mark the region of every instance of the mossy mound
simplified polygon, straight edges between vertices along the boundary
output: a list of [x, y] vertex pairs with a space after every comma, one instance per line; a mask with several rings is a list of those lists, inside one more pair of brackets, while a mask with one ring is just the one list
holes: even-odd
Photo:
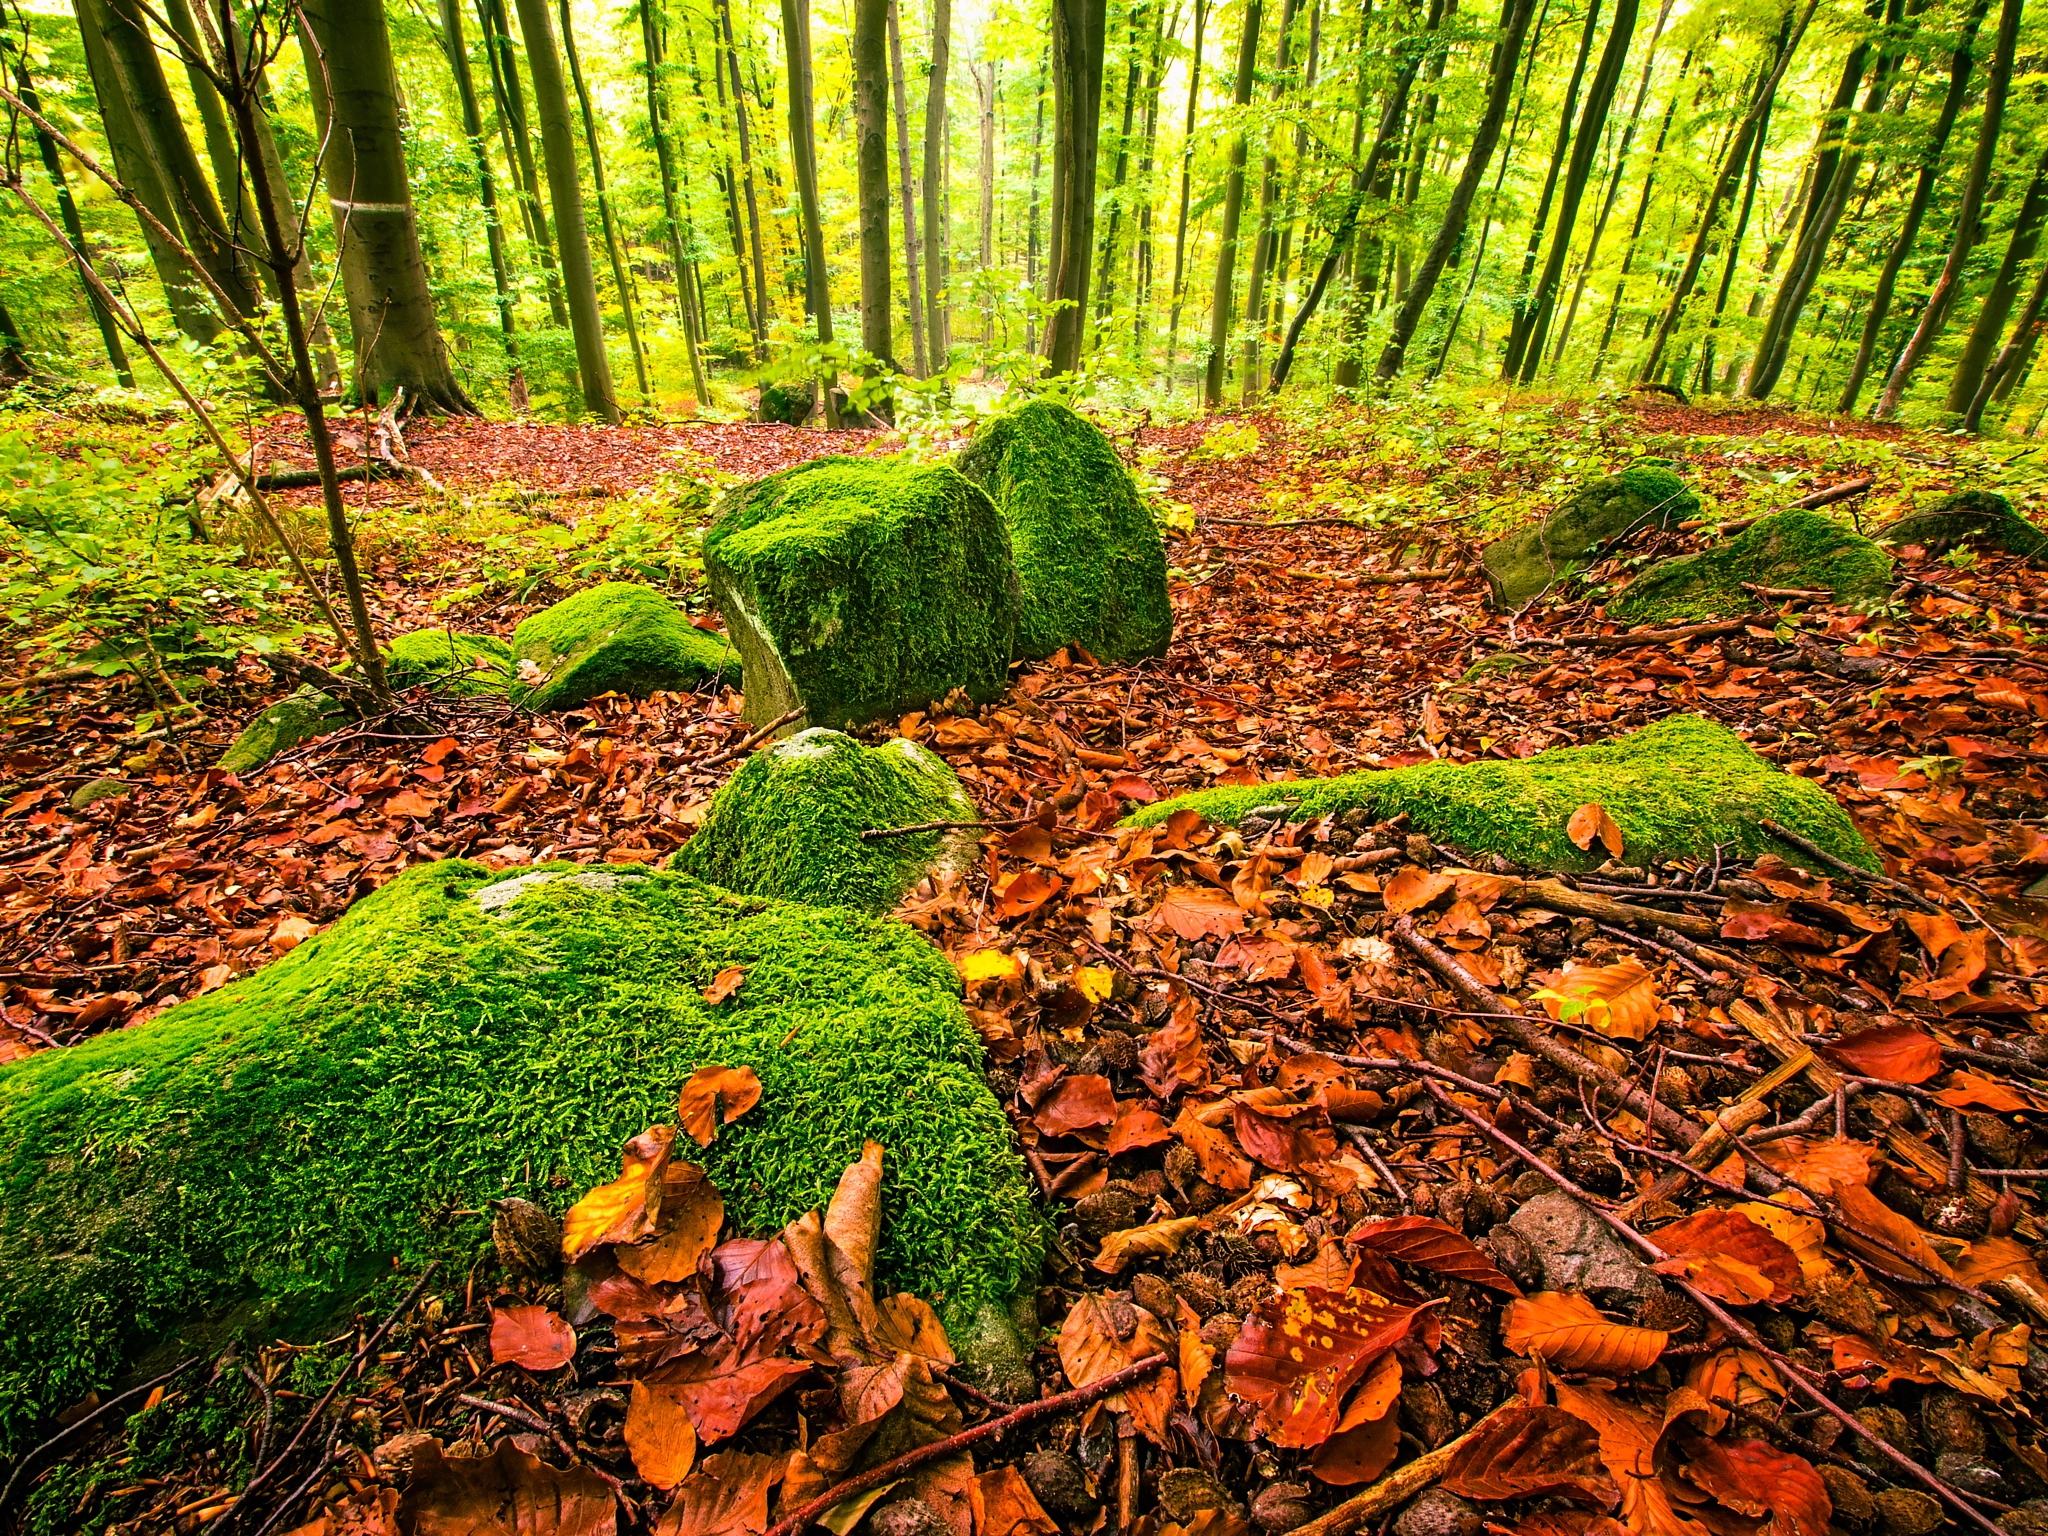
[[1953, 493], [1929, 507], [1911, 512], [1875, 533], [1876, 542], [1892, 546], [1919, 545], [1938, 556], [1960, 546], [1992, 550], [2035, 560], [2048, 553], [2048, 532], [2020, 515], [2003, 495], [1979, 490], [1966, 490]]
[[[849, 912], [737, 896], [680, 874], [562, 869], [502, 877], [464, 861], [415, 866], [274, 964], [146, 1023], [0, 1068], [0, 1451], [17, 1450], [45, 1413], [107, 1384], [136, 1353], [231, 1325], [259, 1331], [308, 1323], [392, 1269], [444, 1256], [463, 1274], [487, 1232], [486, 1200], [518, 1194], [561, 1211], [584, 1189], [616, 1177], [621, 1143], [653, 1122], [675, 1123], [677, 1090], [703, 1064], [751, 1065], [764, 1085], [763, 1102], [700, 1153], [737, 1230], [767, 1231], [824, 1202], [869, 1135], [886, 1146], [884, 1277], [959, 1312], [1007, 1296], [1034, 1277], [1038, 1229], [1009, 1127], [979, 1072], [981, 1053], [947, 960], [907, 927]], [[701, 993], [725, 966], [747, 968], [738, 990], [714, 1008]]]
[[1836, 603], [1870, 602], [1884, 597], [1892, 581], [1892, 560], [1878, 545], [1813, 510], [1790, 509], [1760, 519], [1734, 539], [1697, 554], [1655, 564], [1636, 577], [1607, 608], [1608, 616], [1627, 622], [1713, 619], [1757, 611], [1763, 604], [1743, 588], [1743, 582], [1771, 588], [1828, 591]]
[[1065, 405], [1040, 400], [983, 424], [957, 462], [961, 473], [984, 488], [1001, 512], [1012, 543], [1022, 596], [1015, 655], [1036, 660], [1076, 643], [1101, 660], [1130, 660], [1163, 654], [1171, 640], [1173, 623], [1162, 538], [1135, 484], [1105, 433]]
[[758, 726], [800, 707], [807, 723], [835, 727], [887, 718], [942, 700], [958, 686], [977, 702], [991, 702], [1005, 686], [1021, 601], [1007, 531], [988, 496], [950, 466], [827, 455], [736, 489], [705, 538], [705, 566], [715, 598], [744, 660], [746, 717]]
[[924, 747], [902, 737], [872, 749], [839, 732], [814, 727], [753, 754], [715, 795], [700, 829], [672, 860], [672, 866], [737, 892], [884, 913], [929, 873], [967, 868], [975, 859], [977, 839], [972, 827], [863, 841], [862, 830], [978, 820], [978, 810], [946, 763]]
[[263, 709], [240, 734], [216, 764], [221, 770], [238, 774], [256, 771], [287, 751], [338, 728], [349, 719], [347, 712], [335, 698], [306, 684], [289, 695]]
[[515, 669], [530, 660], [543, 678], [521, 702], [538, 712], [572, 708], [608, 691], [642, 698], [656, 691], [680, 691], [708, 680], [740, 681], [740, 655], [719, 638], [694, 627], [678, 607], [650, 588], [634, 583], [610, 582], [582, 590], [523, 621], [513, 633], [510, 652]]
[[758, 417], [763, 422], [799, 426], [809, 419], [816, 407], [816, 385], [808, 381], [772, 382], [762, 385], [759, 392]]
[[1588, 482], [1568, 502], [1537, 523], [1487, 545], [1481, 557], [1497, 606], [1517, 608], [1591, 565], [1614, 542], [1642, 527], [1670, 528], [1700, 512], [1700, 502], [1667, 460], [1643, 459], [1614, 474]]
[[74, 810], [82, 811], [99, 802], [126, 794], [135, 786], [124, 780], [108, 778], [94, 778], [78, 786], [68, 797], [68, 804]]
[[1569, 841], [1566, 825], [1577, 808], [1590, 802], [1602, 804], [1623, 832], [1625, 857], [1631, 864], [1683, 857], [1712, 858], [1717, 847], [1748, 859], [1770, 852], [1797, 864], [1803, 856], [1762, 831], [1760, 819], [1774, 820], [1860, 868], [1876, 870], [1877, 860], [1839, 804], [1816, 785], [1772, 766], [1724, 727], [1694, 715], [1669, 717], [1609, 743], [1547, 751], [1521, 761], [1442, 762], [1331, 778], [1212, 789], [1154, 803], [1129, 818], [1133, 824], [1152, 825], [1189, 806], [1213, 822], [1234, 823], [1263, 805], [1286, 804], [1294, 820], [1362, 807], [1377, 820], [1407, 812], [1418, 831], [1470, 852], [1496, 854], [1527, 867], [1576, 871], [1597, 866], [1609, 857], [1596, 842], [1590, 855]]
[[514, 675], [510, 647], [501, 639], [490, 635], [456, 632], [445, 629], [421, 629], [394, 636], [385, 660], [387, 683], [399, 691], [430, 684], [439, 692], [452, 695], [503, 694], [511, 687]]

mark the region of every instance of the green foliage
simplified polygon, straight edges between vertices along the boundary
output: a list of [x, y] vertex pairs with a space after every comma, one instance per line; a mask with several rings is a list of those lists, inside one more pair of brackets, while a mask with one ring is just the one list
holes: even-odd
[[1718, 849], [1744, 859], [1774, 853], [1795, 863], [1802, 857], [1761, 830], [1760, 819], [1774, 819], [1861, 868], [1877, 869], [1876, 857], [1841, 807], [1816, 784], [1774, 768], [1724, 727], [1697, 716], [1675, 715], [1611, 742], [1551, 750], [1520, 761], [1437, 762], [1399, 769], [1359, 772], [1330, 779], [1212, 789], [1157, 802], [1128, 818], [1133, 825], [1152, 825], [1189, 806], [1214, 822], [1237, 822], [1258, 807], [1284, 803], [1292, 820], [1362, 808], [1379, 820], [1406, 812], [1417, 829], [1444, 843], [1543, 869], [1579, 870], [1597, 866], [1608, 857], [1597, 843], [1590, 853], [1572, 844], [1565, 831], [1573, 812], [1586, 803], [1602, 804], [1624, 833], [1624, 857], [1635, 863], [1684, 857], [1712, 859]]
[[[400, 1267], [443, 1257], [466, 1269], [485, 1237], [485, 1201], [515, 1193], [560, 1210], [591, 1185], [616, 1177], [621, 1143], [653, 1122], [673, 1120], [678, 1088], [702, 1064], [751, 1065], [764, 1083], [763, 1103], [700, 1153], [738, 1232], [770, 1231], [823, 1201], [869, 1135], [885, 1144], [883, 1275], [952, 1309], [1007, 1295], [1034, 1276], [1039, 1233], [1008, 1124], [978, 1073], [981, 1054], [949, 962], [908, 928], [851, 913], [733, 895], [685, 876], [624, 869], [501, 877], [456, 860], [411, 868], [284, 959], [142, 1025], [0, 1068], [0, 1455], [16, 1450], [46, 1411], [112, 1379], [135, 1350], [203, 1332], [294, 1329]], [[728, 965], [747, 969], [738, 992], [714, 1008], [700, 993]], [[471, 898], [497, 884], [495, 916]]]

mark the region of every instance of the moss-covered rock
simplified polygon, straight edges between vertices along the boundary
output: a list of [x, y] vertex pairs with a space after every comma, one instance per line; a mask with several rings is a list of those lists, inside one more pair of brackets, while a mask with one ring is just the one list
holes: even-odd
[[1699, 513], [1701, 504], [1667, 460], [1643, 459], [1614, 474], [1588, 482], [1569, 501], [1536, 524], [1490, 543], [1481, 556], [1497, 604], [1504, 608], [1518, 607], [1593, 564], [1609, 545], [1642, 527], [1669, 528]]
[[116, 798], [129, 792], [134, 786], [124, 780], [108, 778], [94, 778], [78, 786], [67, 799], [71, 809], [81, 811], [104, 800]]
[[454, 695], [505, 694], [512, 686], [514, 673], [510, 647], [497, 636], [457, 632], [444, 629], [423, 629], [401, 633], [392, 639], [385, 661], [387, 681], [392, 688], [401, 691], [425, 684], [434, 686], [438, 692]]
[[734, 490], [705, 539], [705, 566], [715, 598], [745, 663], [746, 717], [759, 726], [800, 707], [805, 723], [836, 727], [888, 718], [944, 698], [957, 686], [981, 703], [995, 699], [1006, 683], [1020, 602], [1008, 535], [988, 496], [950, 466], [827, 455]]
[[1609, 616], [1628, 622], [1703, 620], [1757, 611], [1763, 604], [1743, 588], [1743, 582], [1772, 588], [1827, 591], [1840, 603], [1869, 602], [1883, 598], [1892, 581], [1892, 560], [1878, 545], [1815, 511], [1791, 509], [1762, 518], [1731, 540], [1692, 556], [1657, 563], [1638, 575], [1608, 607]]
[[740, 681], [739, 653], [719, 638], [694, 627], [679, 608], [648, 586], [612, 581], [587, 588], [524, 620], [514, 632], [510, 648], [514, 668], [524, 674], [529, 661], [542, 678], [521, 701], [539, 711], [569, 709], [608, 691], [643, 697], [657, 691], [679, 691], [709, 680]]
[[762, 385], [759, 392], [758, 415], [762, 422], [799, 426], [809, 419], [816, 406], [816, 385], [809, 381], [771, 382]]
[[983, 424], [957, 462], [961, 473], [985, 489], [998, 508], [1010, 535], [1022, 596], [1014, 654], [1038, 660], [1076, 643], [1101, 660], [1130, 660], [1163, 654], [1173, 634], [1163, 542], [1133, 480], [1104, 432], [1065, 405], [1038, 400]]
[[1582, 851], [1566, 835], [1571, 814], [1587, 802], [1602, 804], [1623, 832], [1625, 858], [1634, 863], [1690, 856], [1710, 859], [1717, 847], [1745, 858], [1771, 852], [1797, 864], [1804, 856], [1774, 840], [1758, 823], [1771, 818], [1860, 868], [1878, 869], [1875, 856], [1838, 803], [1814, 783], [1774, 768], [1725, 727], [1696, 716], [1679, 714], [1607, 743], [1546, 751], [1521, 761], [1440, 762], [1331, 778], [1213, 789], [1153, 803], [1129, 818], [1134, 824], [1153, 825], [1185, 805], [1215, 822], [1236, 822], [1259, 807], [1285, 803], [1296, 820], [1362, 807], [1376, 819], [1407, 813], [1418, 831], [1471, 852], [1496, 854], [1528, 867], [1571, 870], [1596, 866], [1608, 858], [1604, 850]]
[[219, 769], [238, 774], [256, 771], [293, 748], [339, 728], [350, 716], [340, 703], [329, 695], [306, 684], [289, 695], [261, 710], [218, 761]]
[[[381, 1275], [443, 1256], [462, 1274], [486, 1236], [488, 1199], [519, 1194], [560, 1211], [584, 1189], [617, 1176], [620, 1144], [653, 1122], [674, 1122], [678, 1088], [702, 1064], [751, 1065], [764, 1085], [763, 1102], [700, 1153], [737, 1230], [770, 1231], [826, 1199], [869, 1135], [886, 1146], [882, 1274], [962, 1316], [1034, 1278], [1038, 1229], [1008, 1124], [978, 1071], [981, 1052], [948, 961], [907, 927], [851, 913], [733, 895], [681, 874], [563, 869], [505, 877], [453, 860], [412, 868], [275, 964], [143, 1024], [0, 1068], [0, 1456], [18, 1448], [45, 1413], [105, 1384], [138, 1353], [233, 1319], [253, 1330], [307, 1325]], [[728, 965], [747, 968], [739, 989], [715, 1008], [700, 993]]]
[[949, 766], [929, 750], [903, 737], [872, 749], [839, 732], [814, 727], [754, 753], [714, 796], [701, 827], [672, 861], [673, 866], [737, 892], [884, 913], [928, 874], [962, 871], [976, 859], [977, 837], [972, 827], [863, 841], [862, 830], [978, 820], [978, 811]]
[[1992, 550], [2032, 559], [2048, 554], [2048, 532], [2019, 514], [2004, 496], [1989, 491], [1965, 490], [1951, 494], [1931, 506], [1908, 513], [1874, 534], [1877, 542], [1893, 546], [1918, 545], [1937, 555], [1961, 546]]

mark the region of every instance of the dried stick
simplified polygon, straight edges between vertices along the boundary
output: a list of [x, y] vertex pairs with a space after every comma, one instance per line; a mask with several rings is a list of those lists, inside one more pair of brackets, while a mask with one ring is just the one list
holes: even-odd
[[1910, 886], [1894, 878], [1862, 869], [1829, 852], [1811, 840], [1768, 818], [1760, 818], [1759, 823], [1766, 831], [1844, 876], [1894, 890], [1922, 909], [1931, 912], [1941, 912], [1941, 907]]
[[1160, 1352], [1088, 1385], [1028, 1404], [1012, 1412], [923, 1447], [916, 1448], [838, 1484], [780, 1519], [765, 1536], [799, 1536], [815, 1519], [856, 1494], [898, 1479], [920, 1465], [959, 1453], [1036, 1419], [1065, 1414], [1137, 1383], [1170, 1363], [1170, 1355]]
[[699, 762], [685, 765], [693, 771], [720, 765], [746, 753], [776, 730], [800, 717], [805, 712], [801, 706], [790, 710], [760, 728], [732, 747]]
[[1461, 1436], [1391, 1472], [1322, 1515], [1294, 1529], [1290, 1536], [1350, 1536], [1369, 1520], [1407, 1501], [1410, 1497], [1439, 1482], [1453, 1457], [1495, 1419], [1522, 1405], [1518, 1397], [1500, 1405]]

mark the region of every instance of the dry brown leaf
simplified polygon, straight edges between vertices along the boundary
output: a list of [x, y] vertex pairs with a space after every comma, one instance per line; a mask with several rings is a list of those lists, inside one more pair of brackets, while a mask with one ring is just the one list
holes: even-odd
[[1909, 1025], [1895, 1024], [1864, 1030], [1821, 1048], [1826, 1058], [1856, 1075], [1916, 1086], [1941, 1072], [1943, 1055], [1939, 1043], [1922, 1031]]
[[1455, 885], [1455, 877], [1447, 873], [1427, 870], [1408, 864], [1383, 883], [1381, 894], [1387, 912], [1397, 915], [1412, 912], [1427, 906]]
[[1770, 1516], [1772, 1536], [1828, 1536], [1833, 1509], [1827, 1489], [1814, 1467], [1802, 1457], [1754, 1439], [1725, 1441], [1694, 1435], [1684, 1441], [1689, 1458], [1681, 1474], [1684, 1479], [1733, 1512], [1752, 1519]]
[[1444, 1275], [1497, 1290], [1511, 1296], [1521, 1296], [1520, 1288], [1483, 1252], [1448, 1224], [1431, 1217], [1405, 1216], [1366, 1221], [1346, 1235], [1346, 1242]]
[[734, 1068], [714, 1065], [699, 1068], [681, 1090], [679, 1101], [679, 1122], [682, 1130], [693, 1138], [699, 1146], [708, 1146], [715, 1140], [720, 1123], [728, 1125], [759, 1103], [762, 1093], [761, 1083], [751, 1067]]
[[769, 1499], [774, 1487], [782, 1478], [787, 1458], [728, 1450], [707, 1457], [699, 1468], [683, 1480], [672, 1503], [655, 1528], [655, 1536], [763, 1536], [770, 1526]]
[[1143, 1226], [1111, 1232], [1103, 1238], [1100, 1251], [1092, 1261], [1094, 1267], [1106, 1274], [1119, 1274], [1131, 1264], [1143, 1259], [1164, 1258], [1178, 1252], [1183, 1242], [1201, 1226], [1201, 1217], [1191, 1216], [1170, 1219]]
[[642, 1380], [632, 1381], [623, 1435], [637, 1472], [650, 1486], [664, 1490], [673, 1488], [689, 1474], [697, 1453], [697, 1434], [678, 1395]]
[[1178, 1323], [1177, 1356], [1181, 1387], [1187, 1405], [1192, 1408], [1198, 1403], [1203, 1385], [1213, 1368], [1216, 1351], [1201, 1339], [1202, 1320], [1185, 1299], [1177, 1297]]
[[884, 1147], [871, 1139], [865, 1141], [862, 1157], [844, 1171], [823, 1217], [824, 1234], [852, 1263], [864, 1286], [872, 1291], [876, 1251], [882, 1223], [881, 1193]]
[[1170, 930], [1184, 941], [1191, 942], [1209, 936], [1225, 937], [1243, 931], [1245, 914], [1230, 892], [1206, 886], [1184, 885], [1171, 888], [1151, 915], [1134, 920], [1133, 926], [1148, 931]]
[[[476, 1457], [449, 1454], [437, 1440], [427, 1440], [416, 1450], [401, 1505], [401, 1526], [413, 1536], [476, 1536], [483, 1531], [510, 1536], [614, 1536], [617, 1508], [610, 1488], [586, 1466], [557, 1469], [522, 1450], [507, 1437], [489, 1455]], [[697, 1529], [686, 1536], [720, 1536], [716, 1531]]]
[[722, 1198], [701, 1167], [671, 1159], [665, 1169], [656, 1230], [652, 1236], [634, 1245], [615, 1244], [614, 1255], [621, 1271], [649, 1285], [689, 1280], [696, 1272], [699, 1260], [714, 1248], [725, 1216]]
[[972, 1512], [976, 1536], [1061, 1536], [1060, 1528], [1045, 1511], [1016, 1467], [1006, 1462], [976, 1476], [972, 1488]]
[[1257, 1407], [1263, 1429], [1276, 1445], [1292, 1448], [1316, 1447], [1337, 1431], [1343, 1401], [1377, 1358], [1413, 1334], [1433, 1331], [1435, 1301], [1418, 1306], [1398, 1306], [1373, 1292], [1355, 1288], [1342, 1293], [1308, 1290], [1266, 1298], [1250, 1315], [1226, 1355], [1226, 1383], [1230, 1392]]
[[[1170, 1346], [1156, 1320], [1144, 1309], [1135, 1309], [1136, 1325], [1128, 1339], [1118, 1338], [1117, 1321], [1105, 1297], [1085, 1293], [1070, 1309], [1059, 1334], [1058, 1350], [1063, 1370], [1075, 1387], [1083, 1387], [1158, 1353], [1170, 1353]], [[1105, 1400], [1110, 1407], [1128, 1409], [1144, 1433], [1157, 1444], [1164, 1444], [1168, 1418], [1179, 1389], [1174, 1371], [1169, 1367]]]
[[1812, 1282], [1831, 1273], [1832, 1267], [1823, 1251], [1826, 1235], [1825, 1224], [1817, 1217], [1772, 1202], [1746, 1202], [1728, 1208], [1757, 1223], [1791, 1250], [1805, 1279]]
[[719, 971], [710, 986], [704, 989], [702, 995], [707, 1005], [715, 1006], [725, 1001], [738, 990], [746, 975], [745, 966], [730, 966]]
[[1511, 1302], [1502, 1331], [1503, 1340], [1513, 1352], [1526, 1355], [1540, 1354], [1552, 1367], [1624, 1377], [1647, 1368], [1663, 1351], [1668, 1341], [1668, 1333], [1609, 1322], [1582, 1296], [1575, 1293], [1541, 1292]]
[[1609, 1510], [1619, 1502], [1620, 1490], [1601, 1464], [1599, 1435], [1589, 1423], [1549, 1405], [1521, 1404], [1486, 1422], [1452, 1457], [1439, 1484], [1448, 1491], [1474, 1500], [1495, 1501], [1560, 1494]]
[[1662, 1001], [1651, 972], [1632, 959], [1598, 967], [1567, 965], [1552, 984], [1533, 993], [1553, 1019], [1569, 1023], [1581, 1023], [1612, 1039], [1645, 1040], [1656, 1028]]
[[1587, 803], [1580, 806], [1568, 820], [1567, 835], [1580, 850], [1589, 851], [1596, 839], [1611, 857], [1619, 858], [1624, 851], [1623, 833], [1611, 816], [1599, 803]]
[[1558, 1407], [1590, 1425], [1599, 1437], [1601, 1460], [1621, 1491], [1619, 1519], [1634, 1536], [1712, 1536], [1712, 1530], [1677, 1503], [1664, 1485], [1655, 1463], [1655, 1446], [1662, 1427], [1657, 1418], [1617, 1398], [1612, 1392], [1585, 1389], [1560, 1380], [1554, 1387]]
[[1169, 1101], [1179, 1092], [1200, 1089], [1210, 1080], [1210, 1063], [1192, 996], [1182, 989], [1168, 1021], [1152, 1033], [1139, 1050], [1139, 1072], [1147, 1088], [1161, 1101]]
[[1792, 1299], [1802, 1288], [1802, 1272], [1795, 1252], [1763, 1226], [1736, 1211], [1711, 1208], [1655, 1231], [1650, 1237], [1668, 1256], [1653, 1266], [1658, 1273], [1685, 1279], [1709, 1296], [1738, 1305], [1749, 1305], [1768, 1300], [1780, 1304]]
[[536, 1372], [558, 1369], [572, 1360], [576, 1346], [575, 1330], [550, 1308], [519, 1303], [493, 1305], [490, 1341], [493, 1364], [512, 1364]]
[[1334, 1486], [1345, 1487], [1373, 1482], [1385, 1472], [1398, 1454], [1400, 1442], [1399, 1416], [1388, 1411], [1374, 1417], [1364, 1417], [1353, 1423], [1351, 1413], [1333, 1435], [1316, 1448], [1310, 1462], [1310, 1471], [1319, 1481]]
[[[1842, 1184], [1833, 1191], [1833, 1199], [1856, 1227], [1881, 1239], [1910, 1258], [1922, 1270], [1943, 1281], [1953, 1280], [1954, 1272], [1915, 1224], [1893, 1211], [1862, 1185]], [[1891, 1274], [1904, 1273], [1904, 1277], [1921, 1284], [1930, 1283], [1893, 1253], [1860, 1238], [1856, 1233], [1839, 1227], [1835, 1235], [1839, 1241], [1862, 1259]]]

